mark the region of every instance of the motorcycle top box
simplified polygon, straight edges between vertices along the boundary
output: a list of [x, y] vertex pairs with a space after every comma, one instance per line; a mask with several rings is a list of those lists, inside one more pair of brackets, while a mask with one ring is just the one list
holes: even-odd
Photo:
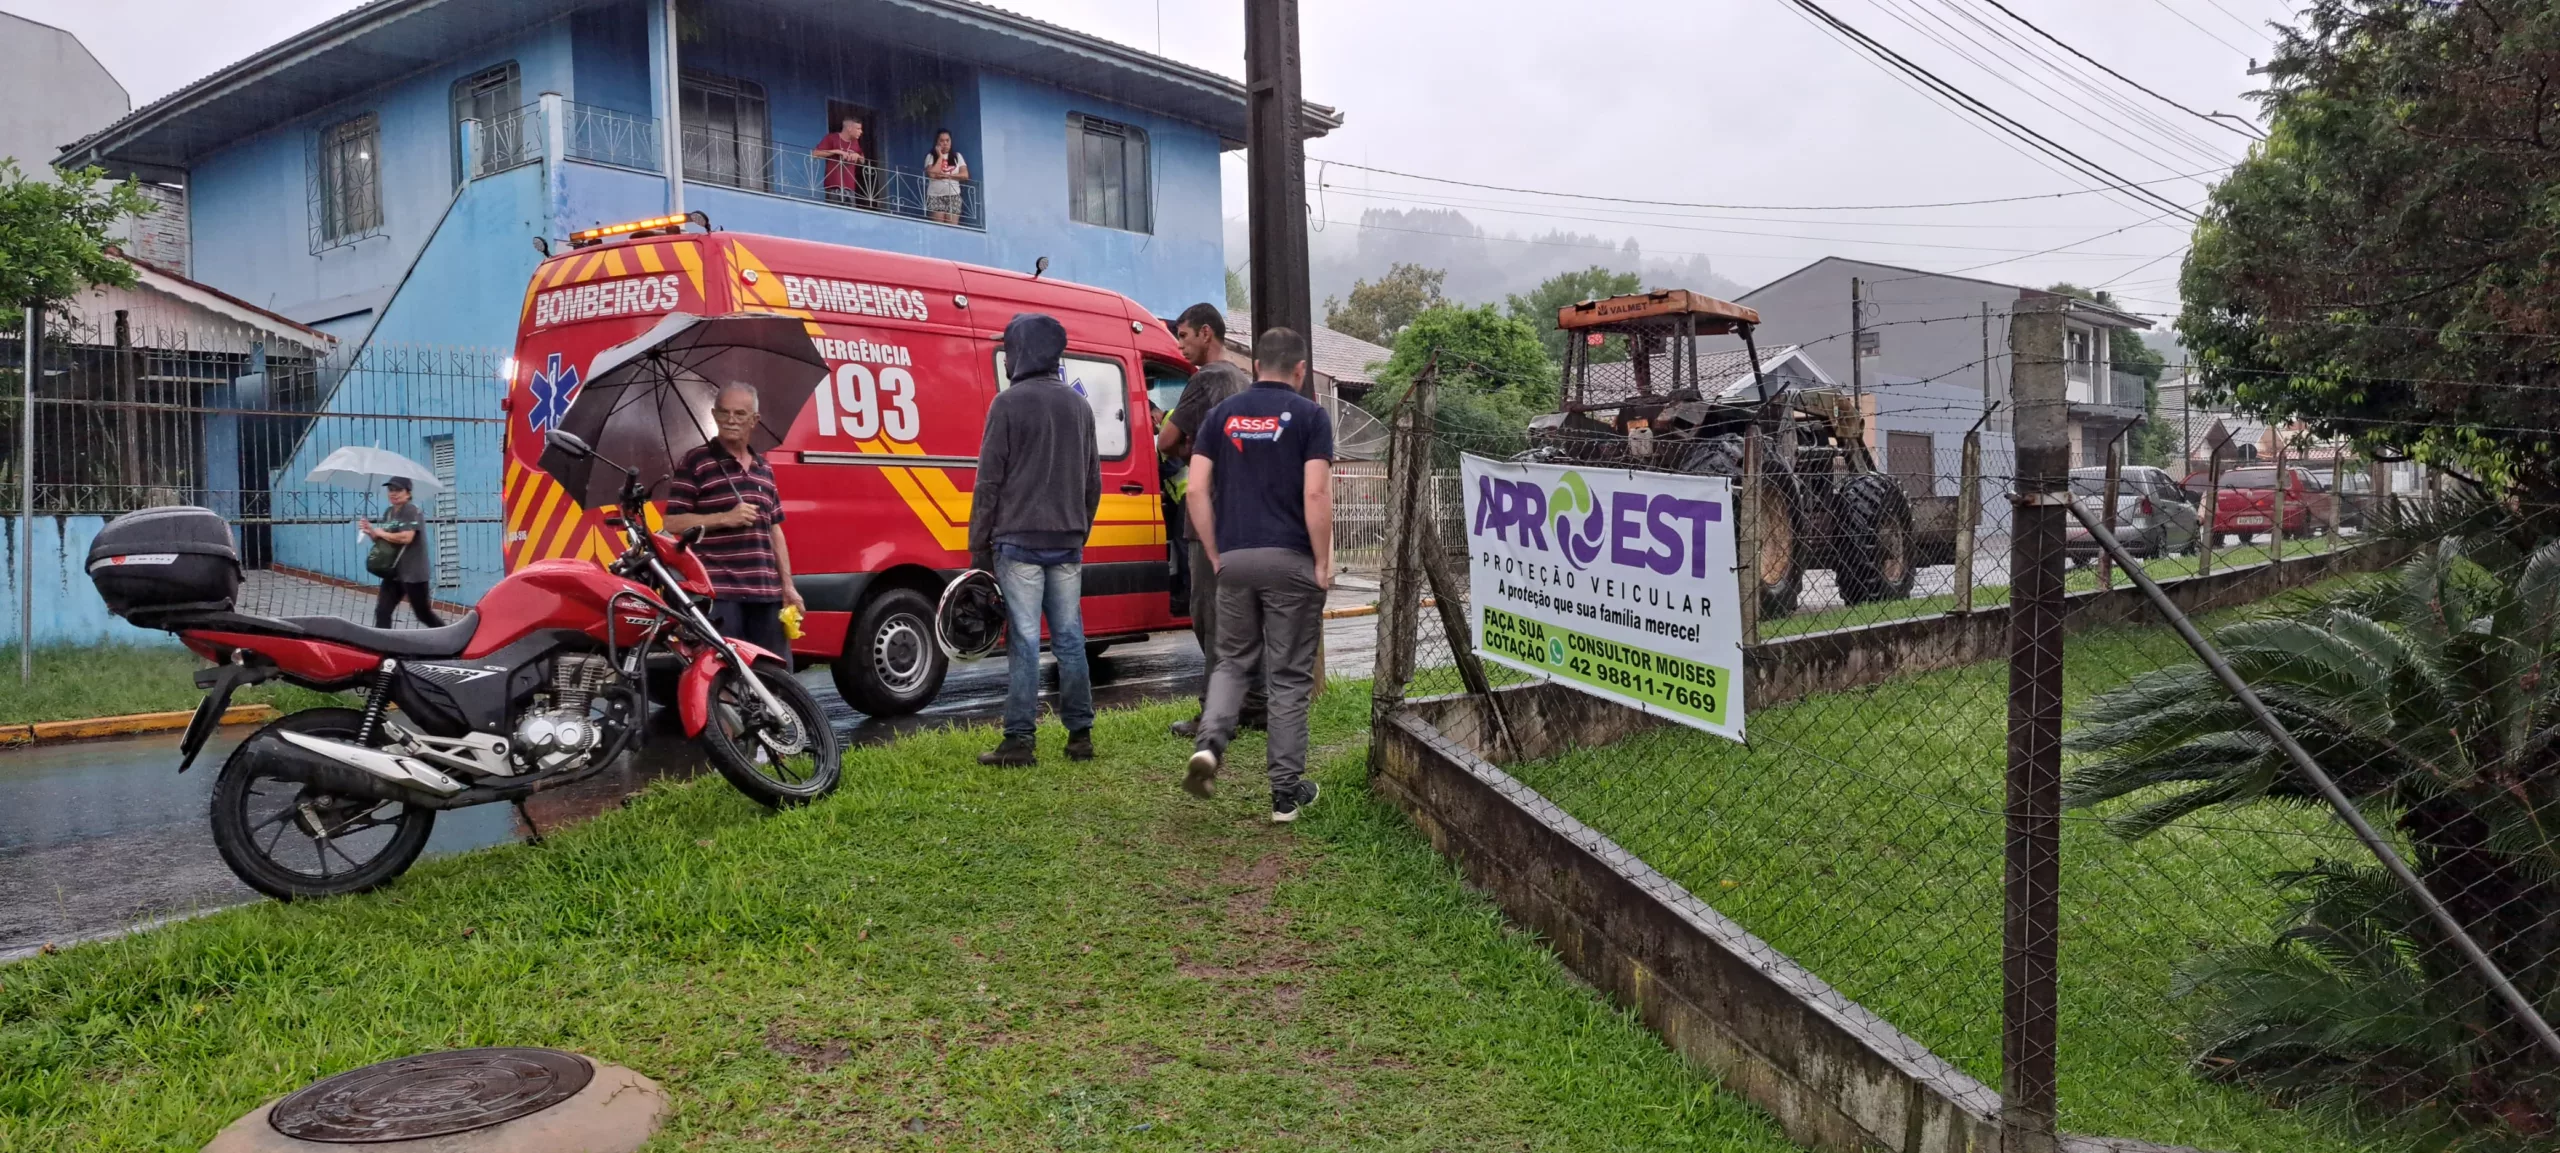
[[232, 608], [242, 579], [238, 552], [225, 519], [211, 510], [193, 505], [144, 509], [118, 517], [100, 530], [87, 556], [87, 572], [110, 611], [126, 619], [180, 611], [226, 611]]

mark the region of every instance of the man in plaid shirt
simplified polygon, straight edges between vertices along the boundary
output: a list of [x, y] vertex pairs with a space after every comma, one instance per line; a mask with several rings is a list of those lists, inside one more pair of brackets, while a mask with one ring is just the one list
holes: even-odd
[[749, 384], [731, 383], [715, 399], [712, 411], [718, 438], [689, 452], [676, 467], [665, 506], [664, 529], [679, 534], [698, 526], [706, 530], [694, 549], [709, 573], [714, 595], [711, 616], [724, 634], [787, 657], [790, 647], [779, 616], [785, 605], [800, 607], [804, 604], [793, 583], [778, 491], [767, 461], [753, 450], [749, 440], [761, 412], [756, 390]]

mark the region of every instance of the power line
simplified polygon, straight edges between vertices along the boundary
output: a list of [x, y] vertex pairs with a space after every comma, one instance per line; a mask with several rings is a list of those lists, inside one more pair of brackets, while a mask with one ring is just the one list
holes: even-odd
[[2250, 51], [2232, 43], [2193, 20], [2173, 6], [2166, 0], [2152, 0], [2161, 8], [2207, 37], [2244, 56], [2251, 56]]
[[1881, 58], [1907, 74], [1973, 109], [1975, 115], [2038, 149], [2074, 165], [2086, 173], [2177, 214], [2194, 216], [2190, 210], [2121, 176], [2010, 117], [1945, 80], [1825, 10], [1813, 0], [1787, 0], [1856, 41], [1865, 50]]
[[2182, 147], [2218, 161], [2227, 155], [2217, 141], [2204, 138], [2149, 106], [2089, 75], [2089, 70], [2064, 58], [2040, 44], [2019, 37], [2003, 23], [1958, 0], [1935, 0], [1937, 5], [1961, 17], [1966, 22], [2038, 63], [2045, 71], [2064, 80]]
[[[2108, 193], [2111, 188], [2084, 188], [2071, 191], [1968, 200], [1897, 204], [1838, 205], [1785, 205], [1704, 203], [1622, 197], [1482, 183], [1312, 157], [1308, 158], [1323, 165], [1435, 183], [1508, 193], [1664, 207], [1734, 211], [1787, 211], [1812, 212], [1883, 211], [1994, 205]], [[2231, 170], [2232, 165], [2223, 166], [2135, 183], [2127, 187], [2141, 187], [2195, 179]]]
[[2201, 112], [2154, 90], [2100, 62], [2020, 15], [1998, 0], [1979, 0], [2076, 57], [2139, 91], [2183, 112], [2229, 131], [2263, 141], [2266, 135], [2252, 124], [2244, 128], [2234, 126], [2233, 122], [2248, 123], [2233, 114]]

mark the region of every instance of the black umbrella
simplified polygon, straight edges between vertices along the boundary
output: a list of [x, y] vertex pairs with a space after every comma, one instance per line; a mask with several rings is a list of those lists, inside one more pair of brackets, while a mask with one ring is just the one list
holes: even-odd
[[562, 483], [581, 506], [592, 508], [620, 503], [623, 478], [618, 470], [597, 465], [602, 457], [631, 470], [652, 490], [672, 473], [685, 454], [717, 437], [710, 411], [719, 389], [733, 383], [751, 384], [758, 392], [760, 419], [750, 435], [751, 446], [760, 453], [778, 446], [828, 370], [802, 319], [766, 314], [739, 314], [706, 318], [675, 312], [636, 339], [603, 351], [592, 362], [589, 378], [562, 412], [545, 411], [546, 398], [538, 396], [532, 424], [538, 434], [556, 428], [576, 435], [594, 451], [575, 457], [555, 446], [545, 447], [537, 466]]

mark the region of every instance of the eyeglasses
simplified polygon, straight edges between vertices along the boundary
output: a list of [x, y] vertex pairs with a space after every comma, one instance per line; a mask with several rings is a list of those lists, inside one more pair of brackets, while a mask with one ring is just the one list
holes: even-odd
[[759, 415], [755, 410], [737, 410], [716, 408], [711, 411], [714, 420], [723, 423], [745, 423], [754, 421]]

